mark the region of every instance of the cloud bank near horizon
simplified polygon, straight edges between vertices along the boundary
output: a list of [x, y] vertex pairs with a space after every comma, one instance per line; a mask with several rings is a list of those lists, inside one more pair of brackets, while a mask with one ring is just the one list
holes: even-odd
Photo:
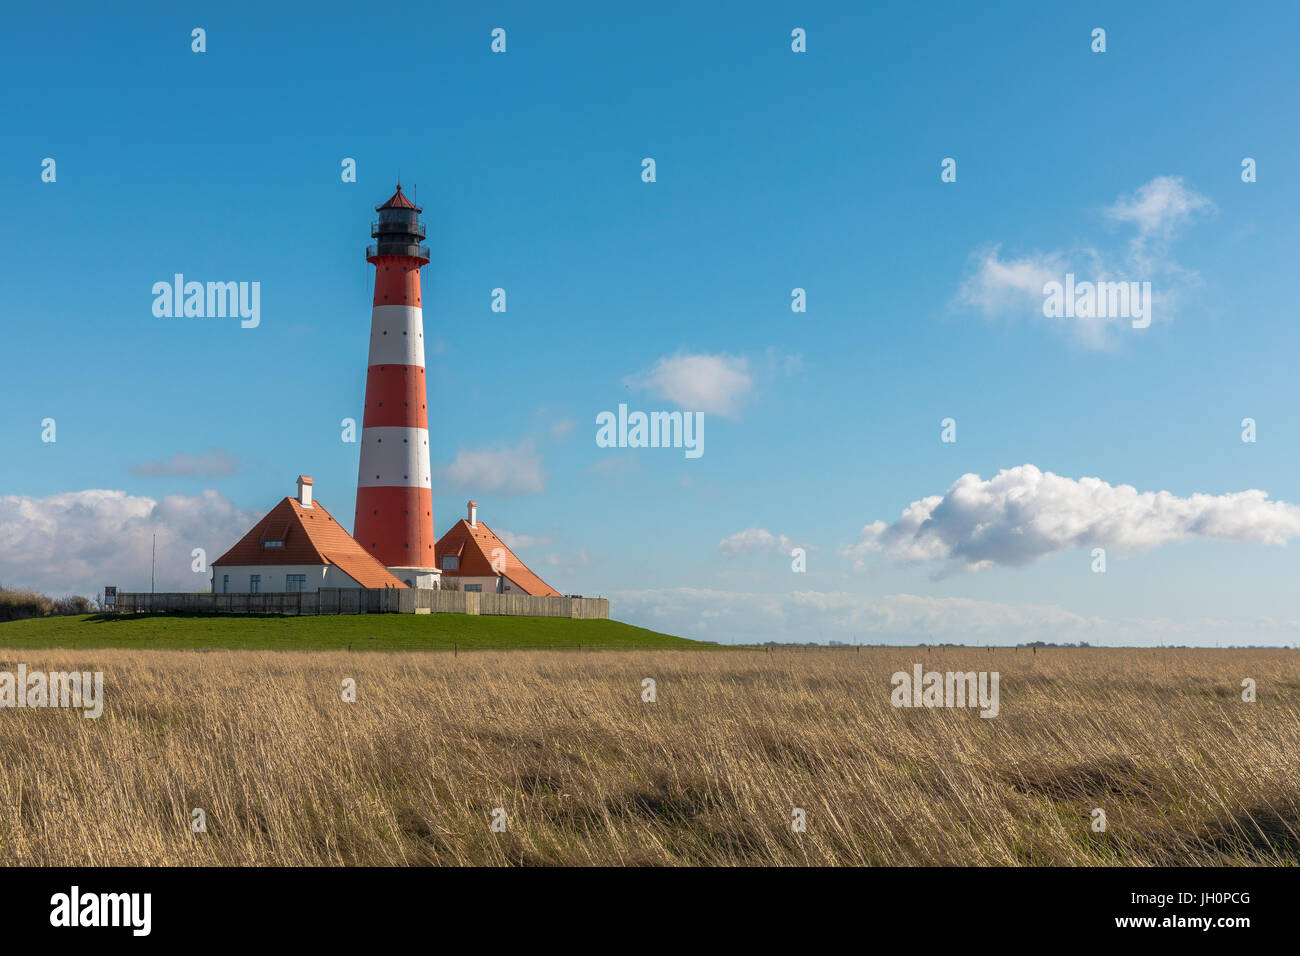
[[613, 617], [641, 626], [694, 639], [731, 643], [791, 642], [888, 644], [949, 643], [1005, 646], [1036, 641], [1120, 646], [1191, 645], [1300, 645], [1300, 620], [1280, 620], [1264, 617], [1249, 620], [1142, 618], [1107, 618], [1083, 615], [1055, 605], [1009, 604], [961, 598], [899, 594], [872, 596], [846, 592], [797, 591], [788, 593], [738, 592], [696, 588], [618, 590], [609, 594]]
[[192, 571], [192, 549], [204, 548], [208, 565], [236, 542], [263, 514], [245, 511], [214, 489], [193, 496], [169, 495], [157, 499], [116, 490], [94, 489], [54, 494], [41, 498], [13, 495], [0, 496], [0, 583], [12, 587], [30, 588], [59, 596], [70, 594], [97, 595], [107, 584], [130, 590], [146, 588], [150, 582], [152, 538], [157, 533], [157, 589], [181, 591], [208, 590], [211, 573]]
[[[844, 591], [745, 592], [683, 587], [617, 590], [609, 594], [615, 618], [672, 634], [730, 643], [809, 642], [1018, 644], [1033, 641], [1149, 646], [1159, 644], [1300, 644], [1300, 621], [1264, 617], [1248, 620], [1145, 618], [1107, 618], [1082, 614], [1054, 605], [1018, 604], [910, 594], [868, 595]], [[209, 574], [192, 572], [192, 548], [204, 547], [209, 563], [243, 535], [262, 515], [243, 510], [217, 491], [154, 498], [94, 488], [44, 497], [0, 496], [0, 584], [35, 588], [55, 595], [98, 594], [106, 583], [129, 589], [148, 586], [151, 534], [158, 532], [158, 589], [163, 590], [207, 590]], [[1115, 538], [1137, 548], [1195, 533], [1226, 539], [1278, 543], [1300, 531], [1300, 509], [1256, 492], [1183, 498], [1111, 486], [1097, 479], [1070, 480], [1023, 465], [986, 482], [973, 475], [962, 476], [948, 495], [916, 502], [910, 510], [933, 517], [940, 503], [962, 501], [960, 522], [939, 511], [933, 531], [901, 537], [891, 545], [896, 555], [940, 553], [978, 561], [985, 549], [1016, 535], [1010, 529], [1029, 525], [1045, 502], [1058, 501], [1047, 523], [1002, 556], [1019, 561], [1076, 539], [1082, 531], [1063, 532], [1088, 515], [1108, 515], [1110, 520], [1083, 526], [1114, 530]], [[775, 551], [780, 537], [740, 533], [732, 543], [738, 553]], [[955, 542], [946, 541], [938, 528], [964, 527], [981, 529]], [[1023, 490], [1036, 474], [1039, 488], [1032, 494]], [[992, 515], [987, 527], [966, 519]]]
[[1167, 543], [1196, 538], [1281, 545], [1300, 534], [1300, 506], [1270, 499], [1265, 491], [1254, 489], [1220, 495], [1198, 494], [1180, 498], [1168, 492], [1138, 492], [1132, 485], [1112, 485], [1094, 476], [1071, 480], [1027, 464], [1001, 471], [988, 481], [973, 473], [961, 475], [945, 493], [913, 501], [892, 524], [877, 520], [865, 526], [857, 542], [840, 550], [862, 569], [869, 554], [878, 553], [898, 564], [946, 562], [946, 570], [980, 570], [996, 566], [1022, 566], [1065, 550], [1100, 547], [1125, 552], [1144, 551]]

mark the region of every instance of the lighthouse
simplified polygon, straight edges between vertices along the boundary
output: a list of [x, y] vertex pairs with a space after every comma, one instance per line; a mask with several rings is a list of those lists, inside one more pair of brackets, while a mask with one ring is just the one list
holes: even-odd
[[376, 267], [353, 538], [400, 580], [412, 587], [436, 587], [438, 583], [432, 515], [431, 474], [421, 296], [420, 269], [429, 262], [428, 247], [421, 244], [427, 233], [419, 215], [422, 210], [403, 194], [400, 183], [394, 195], [376, 210], [379, 219], [372, 223], [371, 235], [376, 241], [367, 248], [367, 261]]

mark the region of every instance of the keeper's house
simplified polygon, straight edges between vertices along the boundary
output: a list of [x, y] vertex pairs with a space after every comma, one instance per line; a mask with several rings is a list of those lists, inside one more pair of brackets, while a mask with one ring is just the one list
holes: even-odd
[[504, 542], [478, 519], [476, 502], [468, 501], [468, 518], [461, 519], [436, 543], [435, 551], [444, 586], [455, 583], [462, 591], [560, 597], [559, 593], [523, 564]]
[[212, 589], [214, 593], [254, 593], [315, 591], [324, 588], [404, 588], [408, 586], [363, 549], [312, 496], [313, 481], [309, 476], [298, 476], [298, 497], [283, 499], [236, 544], [212, 564]]

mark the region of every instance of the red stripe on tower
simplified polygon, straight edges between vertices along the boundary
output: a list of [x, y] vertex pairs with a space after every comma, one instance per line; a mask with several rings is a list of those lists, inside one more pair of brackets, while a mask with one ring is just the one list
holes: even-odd
[[419, 268], [430, 262], [419, 208], [403, 195], [400, 185], [392, 198], [376, 209], [380, 218], [371, 225], [376, 243], [367, 248], [367, 259], [376, 269], [354, 531], [355, 540], [409, 586], [434, 586], [438, 574], [435, 565], [426, 384]]

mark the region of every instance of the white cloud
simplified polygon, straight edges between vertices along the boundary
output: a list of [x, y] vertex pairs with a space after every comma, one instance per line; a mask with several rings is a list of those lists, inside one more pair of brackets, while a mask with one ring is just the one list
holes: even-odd
[[445, 490], [460, 490], [475, 493], [493, 492], [504, 495], [542, 492], [545, 488], [545, 477], [540, 456], [531, 441], [525, 441], [512, 448], [460, 449], [451, 464], [438, 469]]
[[1191, 221], [1196, 214], [1213, 212], [1215, 207], [1209, 199], [1188, 186], [1183, 178], [1174, 176], [1157, 176], [1130, 195], [1120, 197], [1104, 211], [1112, 220], [1135, 225], [1141, 238], [1157, 237], [1172, 238], [1179, 229]]
[[976, 265], [974, 271], [962, 283], [957, 298], [959, 302], [979, 309], [987, 314], [1018, 308], [1041, 308], [1044, 284], [1059, 279], [1066, 270], [1065, 257], [1059, 253], [1034, 253], [1024, 257], [1004, 260], [1000, 258], [1000, 245], [990, 245], [979, 250], [973, 255]]
[[647, 371], [629, 377], [624, 381], [632, 387], [645, 389], [687, 411], [696, 411], [728, 417], [736, 416], [752, 392], [753, 380], [746, 358], [721, 355], [679, 353], [661, 358]]
[[907, 644], [944, 642], [1007, 645], [1034, 641], [1129, 645], [1180, 644], [1294, 644], [1300, 642], [1300, 621], [1281, 621], [1265, 618], [1243, 621], [1200, 619], [1182, 621], [1160, 618], [1105, 618], [1081, 615], [1055, 605], [1016, 605], [959, 598], [938, 598], [904, 594], [871, 596], [842, 592], [745, 593], [689, 588], [616, 591], [609, 595], [613, 617], [645, 627], [692, 638], [730, 643], [858, 641], [864, 643]]
[[788, 556], [792, 546], [792, 541], [784, 535], [775, 535], [764, 529], [755, 527], [734, 534], [719, 542], [718, 551], [724, 557], [734, 557], [745, 554], [780, 554]]
[[238, 457], [223, 449], [212, 447], [197, 456], [184, 452], [177, 452], [168, 460], [145, 461], [130, 466], [130, 474], [142, 477], [171, 477], [214, 478], [227, 477], [236, 473], [238, 466]]
[[518, 555], [520, 549], [527, 549], [549, 545], [553, 539], [549, 537], [536, 537], [524, 534], [517, 534], [497, 528], [495, 532], [505, 545]]
[[[1077, 282], [1122, 281], [1151, 282], [1152, 295], [1151, 317], [1157, 322], [1169, 321], [1180, 311], [1189, 294], [1200, 284], [1197, 274], [1180, 266], [1171, 255], [1171, 241], [1200, 214], [1213, 214], [1215, 205], [1176, 176], [1158, 176], [1102, 210], [1107, 219], [1133, 228], [1135, 232], [1124, 249], [1104, 249], [1088, 243], [1071, 248], [1002, 258], [1000, 244], [989, 244], [974, 250], [971, 267], [954, 297], [955, 304], [975, 309], [987, 316], [1032, 314], [1037, 321], [1043, 317], [1044, 287], [1048, 282], [1063, 282], [1066, 273], [1074, 273]], [[1115, 316], [1095, 318], [1053, 318], [1089, 348], [1106, 348], [1120, 330], [1131, 329], [1131, 318]]]
[[207, 590], [210, 574], [191, 571], [193, 548], [204, 548], [208, 564], [230, 548], [262, 515], [241, 510], [217, 491], [207, 490], [196, 496], [171, 495], [156, 499], [114, 490], [86, 490], [35, 498], [24, 496], [0, 496], [0, 580], [7, 585], [29, 587], [57, 595], [70, 593], [97, 594], [104, 585], [115, 585], [127, 591], [149, 588], [152, 535], [157, 534], [157, 586], [159, 590]]
[[1197, 537], [1278, 545], [1300, 534], [1300, 506], [1269, 499], [1265, 491], [1249, 490], [1221, 495], [1197, 494], [1182, 498], [1167, 492], [1139, 492], [1131, 485], [1113, 486], [1093, 476], [1070, 480], [1027, 464], [1002, 471], [987, 481], [972, 473], [961, 476], [942, 496], [930, 496], [914, 502], [891, 525], [878, 520], [864, 527], [858, 542], [841, 550], [861, 566], [866, 555], [876, 551], [897, 562], [948, 561], [951, 568], [978, 569], [996, 565], [1018, 566], [1067, 549], [1102, 547], [1133, 552], [1171, 542]]

